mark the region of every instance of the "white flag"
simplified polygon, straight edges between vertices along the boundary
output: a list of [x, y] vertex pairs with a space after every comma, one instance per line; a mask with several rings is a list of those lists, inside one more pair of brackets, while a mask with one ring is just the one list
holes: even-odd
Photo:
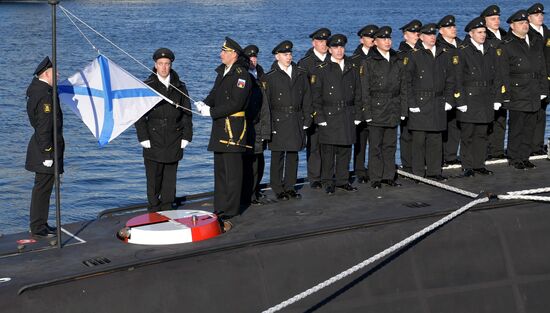
[[95, 60], [83, 69], [59, 84], [58, 88], [60, 101], [70, 107], [83, 121], [97, 139], [100, 146], [104, 146], [119, 135], [158, 103], [164, 97], [160, 94], [104, 56], [100, 54]]

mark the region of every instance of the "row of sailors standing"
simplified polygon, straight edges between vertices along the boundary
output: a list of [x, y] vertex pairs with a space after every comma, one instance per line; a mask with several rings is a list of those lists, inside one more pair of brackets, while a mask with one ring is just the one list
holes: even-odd
[[[292, 42], [284, 40], [272, 50], [275, 60], [269, 72], [262, 76], [257, 63], [258, 47], [250, 46], [243, 49], [228, 37], [222, 48], [253, 59], [247, 65], [250, 77], [243, 76], [241, 67], [237, 67], [236, 87], [244, 90], [250, 88], [248, 106], [242, 115], [214, 114], [233, 110], [222, 110], [228, 92], [217, 87], [229, 70], [219, 70], [215, 85], [205, 103], [197, 103], [202, 115], [212, 115], [214, 122], [209, 148], [215, 152], [215, 199], [215, 206], [231, 217], [239, 211], [236, 195], [251, 193], [252, 202], [261, 203], [258, 187], [263, 167], [263, 149], [270, 148], [272, 160], [270, 182], [278, 200], [301, 198], [294, 188], [297, 172], [298, 152], [307, 146], [308, 177], [311, 187], [333, 194], [336, 189], [352, 192], [358, 190], [350, 182], [348, 169], [352, 156], [352, 145], [355, 145], [354, 167], [359, 183], [370, 179], [372, 188], [379, 188], [384, 184], [396, 187], [395, 162], [397, 126], [401, 124], [401, 156], [403, 168], [417, 175], [439, 180], [446, 179], [442, 174], [443, 155], [449, 162], [457, 159], [459, 141], [462, 141], [461, 156], [465, 176], [493, 174], [484, 165], [487, 154], [487, 135], [489, 126], [493, 125], [492, 137], [497, 137], [495, 113], [510, 110], [508, 154], [512, 166], [521, 169], [534, 167], [527, 159], [533, 150], [534, 126], [541, 111], [541, 100], [549, 94], [545, 54], [550, 46], [547, 33], [544, 38], [529, 33], [529, 17], [542, 15], [543, 5], [537, 4], [527, 10], [520, 10], [507, 18], [512, 32], [503, 38], [504, 30], [499, 30], [502, 41], [489, 39], [493, 31], [486, 31], [489, 21], [500, 15], [499, 7], [491, 5], [465, 27], [468, 36], [462, 42], [456, 37], [455, 17], [446, 15], [438, 24], [422, 24], [416, 20], [402, 27], [406, 41], [398, 53], [391, 49], [391, 28], [368, 25], [359, 32], [362, 43], [352, 58], [345, 55], [346, 36], [322, 28], [311, 34], [313, 48], [296, 65], [292, 58]], [[245, 157], [245, 166], [235, 166], [238, 157], [227, 158], [226, 152], [245, 152], [240, 138], [235, 138], [245, 127], [256, 144]], [[504, 138], [492, 140], [492, 156], [500, 156], [499, 147], [504, 145]], [[367, 170], [364, 164], [367, 140], [369, 144], [369, 165]], [[235, 190], [244, 182], [250, 185], [241, 190]], [[242, 120], [235, 129], [231, 130], [236, 120]], [[243, 179], [243, 171], [253, 175]], [[226, 211], [223, 207], [238, 207]], [[239, 173], [240, 179], [232, 180]]]

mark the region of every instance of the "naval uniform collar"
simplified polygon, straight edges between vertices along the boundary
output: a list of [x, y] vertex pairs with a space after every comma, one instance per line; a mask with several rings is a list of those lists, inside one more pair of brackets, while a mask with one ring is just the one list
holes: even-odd
[[167, 88], [170, 86], [171, 76], [169, 73], [168, 76], [166, 78], [162, 78], [158, 73], [157, 71], [157, 77], [160, 83], [162, 83]]
[[537, 32], [543, 36], [544, 38], [544, 30], [542, 25], [538, 27], [535, 25], [531, 23], [529, 23], [531, 27], [532, 28]]
[[313, 48], [313, 52], [317, 57], [319, 59], [322, 61], [324, 61], [326, 59], [327, 53], [323, 54], [319, 53], [318, 51]]
[[363, 52], [365, 56], [367, 56], [370, 50], [370, 48], [368, 48], [363, 45], [362, 45], [361, 49]]
[[41, 79], [42, 78], [37, 78], [38, 80], [45, 83], [49, 86], [50, 86], [50, 83], [45, 80]]
[[224, 69], [223, 76], [225, 76], [228, 72], [229, 74], [229, 72], [233, 66], [233, 64], [232, 64], [228, 66], [226, 65]]
[[380, 55], [381, 56], [386, 60], [389, 62], [390, 60], [390, 51], [386, 52], [381, 51], [378, 47], [376, 49], [377, 51]]
[[471, 37], [470, 40], [473, 46], [483, 54], [484, 53], [484, 49], [483, 44], [479, 44], [473, 40]]
[[495, 31], [489, 28], [487, 28], [490, 32], [494, 34], [496, 38], [499, 38], [497, 39], [502, 40], [502, 38], [501, 34], [500, 29], [498, 29]]
[[426, 45], [422, 42], [421, 44], [424, 49], [431, 52], [433, 57], [437, 56], [436, 55], [436, 45], [432, 46], [432, 48], [430, 48], [430, 49], [426, 47]]
[[258, 77], [258, 73], [257, 68], [250, 68], [248, 71], [249, 73], [253, 75], [256, 80]]
[[345, 61], [344, 57], [343, 59], [339, 61], [335, 59], [331, 56], [330, 58], [331, 62], [335, 63], [336, 64], [340, 66], [338, 67], [340, 67], [343, 72], [344, 70], [345, 65]]
[[293, 67], [292, 69], [292, 64], [285, 68], [281, 63], [277, 62], [278, 67], [291, 78], [292, 77], [292, 73]]
[[517, 39], [521, 41], [525, 41], [525, 42], [529, 47], [530, 45], [529, 40], [529, 36], [527, 33], [524, 38], [522, 38], [519, 36], [513, 31], [511, 31], [512, 35], [517, 38]]

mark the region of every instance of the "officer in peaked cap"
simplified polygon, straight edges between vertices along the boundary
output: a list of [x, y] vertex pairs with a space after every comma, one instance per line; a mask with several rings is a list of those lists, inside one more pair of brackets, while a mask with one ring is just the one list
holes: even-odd
[[[53, 117], [54, 113], [52, 91], [53, 80], [56, 79], [49, 57], [45, 57], [34, 70], [34, 77], [27, 90], [27, 111], [30, 123], [34, 130], [28, 145], [25, 165], [25, 169], [35, 173], [35, 177], [30, 206], [30, 229], [32, 236], [40, 238], [53, 237], [57, 229], [48, 225], [48, 216], [51, 193], [54, 185], [54, 158]], [[63, 163], [64, 141], [62, 132], [63, 120], [61, 108], [57, 106], [57, 130], [58, 166], [59, 174], [63, 173]]]
[[[447, 115], [447, 129], [443, 134], [443, 155], [445, 164], [457, 164], [461, 162], [458, 159], [458, 151], [460, 139], [460, 131], [457, 124], [456, 117], [456, 110], [453, 108], [447, 107], [448, 110]], [[437, 37], [437, 45], [441, 46], [447, 52], [451, 53], [453, 60], [453, 65], [456, 65], [458, 58], [458, 52], [457, 47], [461, 44], [461, 40], [457, 38], [457, 30], [454, 15], [447, 15], [440, 20], [437, 25], [439, 29], [439, 33]], [[451, 101], [450, 105], [454, 107], [456, 105]]]
[[354, 65], [345, 55], [346, 36], [339, 34], [331, 36], [328, 40], [331, 56], [329, 61], [318, 67], [317, 77], [312, 84], [313, 105], [314, 109], [314, 121], [319, 127], [319, 140], [321, 144], [322, 158], [322, 178], [326, 193], [330, 195], [335, 192], [335, 187], [350, 192], [358, 190], [349, 183], [349, 174], [348, 167], [351, 160], [351, 146], [355, 141], [355, 125], [361, 123], [363, 114], [359, 73]]
[[372, 181], [371, 187], [380, 188], [383, 183], [390, 186], [399, 186], [395, 181], [395, 158], [397, 134], [397, 126], [407, 114], [407, 107], [405, 95], [405, 71], [403, 62], [391, 48], [392, 43], [391, 39], [392, 29], [388, 26], [382, 26], [374, 33], [376, 54], [362, 62], [360, 74], [362, 85], [362, 96], [365, 107], [363, 118], [369, 124], [369, 162], [368, 167], [369, 177]]
[[176, 194], [177, 169], [179, 161], [183, 158], [184, 150], [192, 139], [192, 115], [190, 111], [190, 102], [185, 84], [181, 81], [177, 72], [173, 70], [172, 65], [176, 55], [168, 48], [160, 48], [153, 53], [154, 71], [144, 82], [150, 87], [179, 105], [188, 109], [186, 110], [177, 107], [165, 100], [160, 101], [149, 111], [135, 123], [138, 140], [143, 148], [143, 153], [147, 185], [148, 212], [153, 212], [172, 209]]
[[214, 153], [214, 173], [215, 177], [214, 196], [214, 207], [215, 211], [221, 219], [229, 219], [241, 213], [240, 211], [241, 195], [243, 184], [243, 162], [242, 155], [246, 150], [247, 145], [245, 113], [250, 96], [253, 82], [247, 68], [248, 66], [240, 56], [243, 51], [239, 44], [230, 38], [226, 36], [220, 55], [221, 64], [216, 68], [217, 75], [213, 87], [204, 102], [199, 101], [194, 104], [203, 116], [212, 116], [212, 127], [208, 150]]
[[243, 157], [243, 186], [241, 198], [241, 205], [248, 206], [249, 204], [258, 205], [263, 205], [267, 199], [265, 195], [261, 192], [260, 183], [263, 177], [265, 165], [264, 151], [266, 148], [266, 140], [270, 138], [270, 125], [265, 121], [269, 113], [269, 108], [263, 104], [262, 93], [260, 85], [260, 81], [265, 74], [262, 66], [258, 62], [258, 58], [259, 48], [255, 45], [248, 45], [243, 50], [244, 56], [248, 58], [248, 72], [250, 73], [252, 83], [250, 100], [246, 109], [247, 133], [247, 141], [253, 149], [247, 149]]
[[496, 83], [499, 78], [497, 66], [497, 54], [495, 48], [485, 44], [486, 36], [485, 17], [476, 17], [466, 25], [465, 30], [468, 34], [468, 38], [464, 40], [459, 48], [460, 56], [460, 61], [457, 66], [458, 72], [456, 86], [457, 91], [464, 96], [457, 109], [457, 118], [459, 122], [461, 134], [461, 164], [466, 177], [473, 176], [477, 174], [486, 175], [493, 173], [484, 167], [487, 150], [487, 132], [489, 124], [494, 120], [494, 103], [502, 103], [502, 95], [500, 91], [500, 86]]
[[[499, 108], [497, 103], [495, 112], [494, 121], [489, 125], [488, 148], [488, 152], [487, 159], [496, 158], [505, 158], [504, 141], [506, 126], [507, 114], [506, 110]], [[500, 17], [501, 11], [498, 5], [490, 5], [481, 12], [480, 16], [484, 18], [487, 30], [486, 35], [485, 45], [498, 49], [502, 40], [506, 37], [507, 33], [500, 25]]]
[[400, 43], [399, 47], [399, 51], [407, 51], [412, 50], [418, 41], [420, 29], [422, 25], [421, 21], [414, 19], [408, 23], [403, 26], [399, 28], [403, 33], [404, 40]]
[[[409, 109], [408, 118], [408, 127], [412, 134], [412, 169], [414, 174], [437, 180], [443, 180], [447, 179], [442, 174], [442, 133], [447, 129], [447, 115], [445, 109], [453, 99], [454, 82], [455, 76], [452, 68], [450, 54], [437, 44], [435, 35], [437, 28], [436, 24], [431, 23], [424, 25], [421, 29], [420, 39], [414, 50], [409, 53], [408, 60], [402, 61], [406, 67], [407, 77], [410, 78], [406, 80], [407, 94], [411, 95], [408, 102]], [[439, 83], [434, 84], [435, 80]]]
[[503, 107], [509, 111], [508, 154], [509, 164], [518, 169], [534, 168], [534, 164], [529, 161], [529, 157], [532, 151], [532, 143], [535, 131], [537, 116], [541, 106], [541, 100], [548, 96], [548, 81], [544, 64], [544, 58], [541, 41], [529, 34], [528, 11], [520, 10], [510, 16], [506, 22], [510, 24], [511, 32], [501, 45], [501, 64], [513, 64], [514, 66], [505, 67], [502, 71], [502, 79], [504, 83], [501, 90], [504, 100]]
[[[368, 138], [369, 134], [368, 130], [368, 126], [365, 122], [361, 122], [356, 128], [356, 141], [354, 145], [353, 156], [354, 171], [356, 175], [356, 179], [358, 183], [366, 183], [369, 179], [367, 170], [365, 166], [366, 155]], [[360, 29], [357, 33], [360, 39], [360, 43], [349, 60], [354, 64], [356, 68], [360, 67], [362, 61], [372, 56], [376, 53], [374, 46], [374, 33], [378, 30], [378, 26], [374, 25], [367, 25]]]
[[[550, 32], [548, 28], [544, 23], [544, 6], [540, 3], [536, 3], [527, 9], [529, 22], [530, 26], [529, 33], [530, 38], [535, 38], [543, 44], [541, 44], [536, 46], [542, 47], [545, 58], [545, 64], [548, 76], [550, 81]], [[544, 138], [546, 123], [546, 110], [549, 99], [541, 100], [541, 108], [537, 116], [537, 123], [535, 133], [533, 140], [532, 154], [537, 155], [542, 155], [547, 154], [547, 148], [544, 144]]]
[[[415, 46], [419, 39], [420, 31], [422, 25], [421, 21], [415, 19], [399, 28], [403, 33], [403, 41], [400, 42], [398, 50], [398, 57], [403, 60], [408, 57], [408, 52], [414, 49]], [[411, 148], [412, 138], [407, 126], [408, 119], [400, 121], [400, 154], [402, 169], [405, 171], [412, 172], [412, 161]]]
[[[331, 59], [328, 51], [327, 40], [331, 34], [330, 30], [326, 28], [320, 28], [308, 36], [312, 39], [312, 47], [308, 50], [303, 58], [298, 62], [298, 66], [306, 70], [311, 83], [315, 82], [316, 76], [316, 72], [321, 64]], [[308, 128], [306, 133], [307, 135], [307, 174], [311, 189], [322, 189], [321, 178], [321, 154], [320, 150], [318, 128], [314, 123], [312, 126]]]
[[306, 135], [305, 130], [311, 126], [312, 119], [311, 96], [311, 89], [306, 70], [299, 67], [292, 61], [292, 49], [294, 44], [286, 39], [274, 47], [272, 51], [275, 59], [270, 71], [264, 77], [262, 84], [265, 104], [271, 109], [271, 119], [264, 121], [272, 127], [271, 137], [268, 146], [271, 152], [270, 184], [278, 200], [300, 199], [301, 195], [295, 191], [298, 165], [298, 152], [306, 147]]

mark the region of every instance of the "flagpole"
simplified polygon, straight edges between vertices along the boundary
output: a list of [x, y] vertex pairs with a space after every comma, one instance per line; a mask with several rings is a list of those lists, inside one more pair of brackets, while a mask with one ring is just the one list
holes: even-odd
[[59, 121], [57, 121], [57, 113], [59, 109], [57, 85], [57, 68], [56, 45], [56, 6], [59, 2], [59, 0], [48, 0], [48, 2], [51, 6], [52, 24], [52, 57], [53, 77], [52, 81], [53, 101], [53, 130], [54, 152], [54, 168], [55, 190], [56, 219], [57, 233], [57, 246], [60, 250], [62, 248], [61, 239], [61, 222], [60, 199], [60, 190], [58, 158], [59, 157], [58, 150], [58, 140], [57, 125]]

